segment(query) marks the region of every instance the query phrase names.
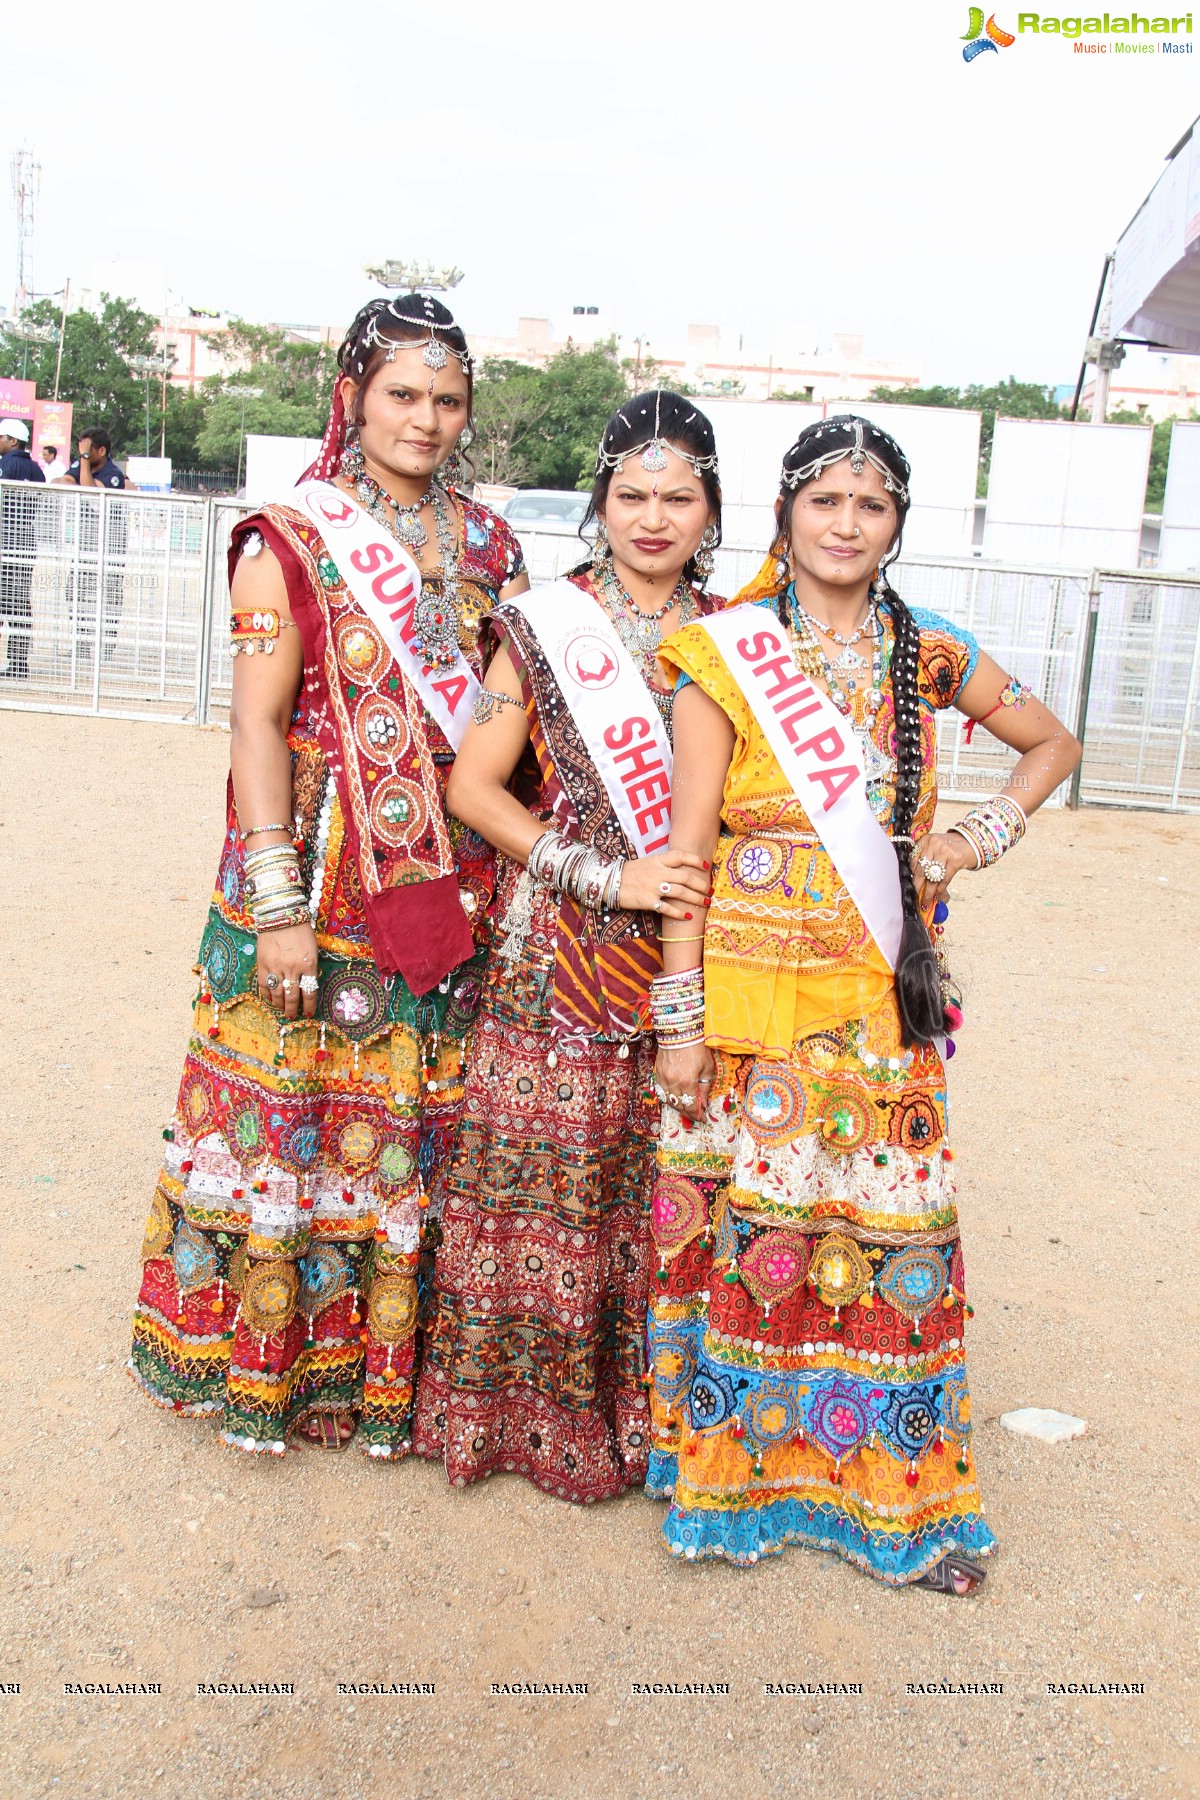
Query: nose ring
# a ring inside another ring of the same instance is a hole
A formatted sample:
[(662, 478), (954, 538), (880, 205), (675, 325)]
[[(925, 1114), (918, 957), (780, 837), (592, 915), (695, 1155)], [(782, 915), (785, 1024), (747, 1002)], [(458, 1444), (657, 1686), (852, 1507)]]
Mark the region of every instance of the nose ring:
[(859, 527), (855, 526), (852, 535), (857, 538), (861, 533)]

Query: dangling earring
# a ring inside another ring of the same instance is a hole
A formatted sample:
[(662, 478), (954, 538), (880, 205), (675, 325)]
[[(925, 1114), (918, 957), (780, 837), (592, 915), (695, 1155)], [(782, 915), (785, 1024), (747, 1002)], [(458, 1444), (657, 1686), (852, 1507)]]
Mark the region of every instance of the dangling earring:
[(714, 552), (717, 542), (717, 533), (715, 525), (710, 523), (704, 530), (698, 548), (693, 557), (693, 565), (696, 578), (701, 586), (706, 585), (713, 572), (715, 564)]
[(778, 557), (775, 564), (775, 572), (776, 580), (780, 587), (786, 587), (790, 580), (790, 571), (788, 561), (782, 557)]
[(456, 448), (446, 459), (437, 472), (442, 485), (448, 488), (462, 486), (463, 470), (462, 461)]
[(358, 426), (350, 425), (347, 429), (339, 464), (339, 473), (352, 482), (357, 481), (364, 473), (364, 463)]
[(889, 588), (884, 567), (881, 563), (877, 568), (870, 589), (870, 598), (872, 603), (876, 604), (886, 601), (889, 592)]
[(606, 565), (611, 565), (611, 549), (605, 523), (601, 518), (597, 524), (596, 536), (593, 548), (591, 561), (593, 568), (598, 574), (604, 572)]

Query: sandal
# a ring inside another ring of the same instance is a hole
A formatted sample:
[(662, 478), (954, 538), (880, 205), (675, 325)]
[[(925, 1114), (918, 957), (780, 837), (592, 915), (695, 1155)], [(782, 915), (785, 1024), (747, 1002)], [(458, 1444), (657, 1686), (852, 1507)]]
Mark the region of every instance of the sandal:
[(316, 1447), (331, 1451), (341, 1451), (349, 1446), (357, 1430), (357, 1419), (353, 1416), (321, 1412), (309, 1415), (299, 1426), (298, 1435), (302, 1440)]
[(952, 1553), (942, 1557), (938, 1563), (911, 1585), (918, 1587), (924, 1587), (958, 1597), (966, 1597), (976, 1591), (986, 1579), (987, 1570), (980, 1565)]

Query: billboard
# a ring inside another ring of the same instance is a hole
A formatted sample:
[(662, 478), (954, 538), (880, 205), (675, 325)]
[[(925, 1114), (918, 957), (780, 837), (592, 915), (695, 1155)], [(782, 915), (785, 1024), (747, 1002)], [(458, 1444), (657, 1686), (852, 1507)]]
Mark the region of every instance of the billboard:
[(66, 472), (71, 460), (70, 454), (73, 407), (72, 402), (39, 400), (34, 403), (31, 452), (35, 461), (41, 465), (48, 481), (54, 479)]
[(982, 555), (987, 559), (1028, 564), (1132, 569), (1137, 567), (1152, 431), (1150, 426), (1078, 423), (1050, 420), (996, 418)]
[(0, 417), (11, 418), (27, 421), (32, 426), (34, 415), (36, 384), (32, 381), (2, 378), (0, 382)]

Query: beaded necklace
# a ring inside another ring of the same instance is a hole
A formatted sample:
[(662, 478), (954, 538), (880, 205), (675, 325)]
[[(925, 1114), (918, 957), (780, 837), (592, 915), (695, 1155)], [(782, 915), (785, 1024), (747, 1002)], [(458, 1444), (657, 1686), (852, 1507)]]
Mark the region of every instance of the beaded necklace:
[[(895, 777), (896, 760), (878, 746), (873, 735), (883, 696), (884, 652), (885, 631), (874, 601), (859, 635), (872, 631), (872, 648), (870, 686), (865, 690), (862, 720), (854, 721), (854, 695), (858, 690), (857, 671), (845, 670), (846, 654), (832, 664), (811, 626), (810, 617), (797, 601), (793, 586), (789, 586), (786, 597), (789, 617), (788, 628), (797, 663), (810, 680), (817, 678), (827, 687), (831, 701), (850, 723), (862, 749), (869, 804), (878, 818), (886, 815), (890, 806), (887, 783)], [(865, 658), (854, 656), (853, 663), (865, 668)]]

